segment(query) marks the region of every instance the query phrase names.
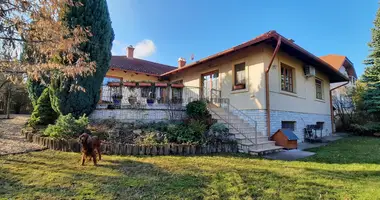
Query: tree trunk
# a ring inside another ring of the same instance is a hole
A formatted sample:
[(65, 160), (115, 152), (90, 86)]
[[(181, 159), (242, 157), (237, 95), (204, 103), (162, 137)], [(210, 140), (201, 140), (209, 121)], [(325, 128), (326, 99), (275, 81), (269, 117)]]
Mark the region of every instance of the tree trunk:
[(10, 119), (10, 112), (11, 96), (11, 89), (9, 85), (8, 88), (7, 94), (6, 109), (6, 119)]

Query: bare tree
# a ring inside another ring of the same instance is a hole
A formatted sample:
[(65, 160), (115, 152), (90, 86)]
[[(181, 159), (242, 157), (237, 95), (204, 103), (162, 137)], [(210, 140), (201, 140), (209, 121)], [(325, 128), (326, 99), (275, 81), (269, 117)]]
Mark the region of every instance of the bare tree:
[[(0, 73), (6, 76), (8, 80), (17, 81), (15, 74), (25, 73), (30, 77), (34, 79), (38, 79), (43, 75), (48, 75), (53, 71), (68, 77), (74, 77), (77, 75), (85, 75), (93, 73), (95, 69), (95, 63), (89, 61), (88, 55), (79, 50), (79, 45), (89, 39), (86, 39), (92, 35), (89, 27), (67, 27), (61, 20), (61, 10), (68, 6), (82, 6), (81, 3), (75, 3), (71, 0), (0, 0), (0, 44), (2, 48), (0, 50)], [(28, 45), (29, 56), (34, 62), (26, 62), (20, 61), (20, 55), (26, 44)]]
[(349, 124), (353, 122), (355, 111), (355, 107), (352, 96), (355, 89), (356, 88), (349, 86), (345, 86), (347, 87), (342, 88), (334, 94), (333, 93), (332, 100), (333, 106), (335, 110), (334, 113), (335, 121), (339, 120), (341, 124), (343, 129), (347, 129), (349, 126)]

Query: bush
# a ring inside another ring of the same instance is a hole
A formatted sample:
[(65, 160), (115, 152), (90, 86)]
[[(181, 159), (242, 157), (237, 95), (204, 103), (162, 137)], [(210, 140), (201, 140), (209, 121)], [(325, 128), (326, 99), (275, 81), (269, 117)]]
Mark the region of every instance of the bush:
[(186, 113), (189, 118), (196, 119), (201, 119), (205, 117), (205, 116), (209, 114), (207, 109), (207, 105), (205, 101), (195, 101), (188, 103), (186, 106)]
[(207, 125), (206, 125), (202, 122), (198, 120), (192, 120), (187, 124), (172, 124), (168, 126), (167, 131), (167, 137), (170, 142), (181, 143), (195, 143), (200, 144), (204, 143), (205, 139), (204, 137), (207, 129)]
[(75, 138), (77, 137), (85, 131), (87, 126), (89, 122), (88, 118), (84, 115), (78, 119), (75, 119), (71, 113), (67, 115), (62, 115), (57, 119), (56, 124), (52, 125), (49, 125), (46, 130), (45, 128), (44, 135), (47, 136), (55, 138)]
[(138, 144), (151, 145), (163, 144), (167, 144), (168, 142), (168, 140), (165, 135), (159, 132), (149, 132), (144, 136), (137, 138), (136, 142), (134, 143)]
[(216, 143), (221, 142), (221, 143), (225, 142), (229, 142), (230, 140), (229, 134), (229, 130), (224, 124), (220, 123), (216, 123), (212, 125), (206, 135), (206, 139), (207, 143)]
[(40, 97), (38, 98), (37, 103), (34, 107), (31, 117), (29, 121), (29, 125), (33, 127), (37, 125), (44, 125), (53, 124), (56, 119), (57, 119), (58, 115), (52, 108), (51, 105), (49, 93), (49, 88), (45, 88), (42, 93)]
[(348, 131), (356, 135), (369, 136), (373, 136), (375, 132), (376, 133), (379, 133), (380, 131), (380, 123), (376, 122), (370, 122), (368, 123), (363, 125), (355, 124), (351, 124)]

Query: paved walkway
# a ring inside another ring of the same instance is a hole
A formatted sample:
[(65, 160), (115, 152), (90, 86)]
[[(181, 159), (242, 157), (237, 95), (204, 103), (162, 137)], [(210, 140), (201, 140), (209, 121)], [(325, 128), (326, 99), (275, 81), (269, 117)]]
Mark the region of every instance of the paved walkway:
[(312, 148), (329, 145), (327, 144), (330, 142), (335, 141), (341, 139), (346, 136), (348, 135), (344, 133), (336, 133), (331, 136), (327, 136), (323, 138), (322, 142), (318, 143), (306, 143), (308, 142), (300, 143), (298, 145), (298, 149), (292, 150), (286, 150), (279, 152), (271, 154), (265, 155), (264, 158), (275, 160), (284, 160), (289, 161), (296, 160), (304, 158), (311, 156), (315, 154), (314, 152), (305, 151), (305, 150)]
[(21, 153), (39, 150), (43, 149), (43, 147), (39, 145), (33, 143), (27, 142), (21, 134), (21, 130), (24, 125), (29, 117), (29, 115), (12, 115), (10, 119), (5, 119), (0, 114), (0, 155), (13, 154)]

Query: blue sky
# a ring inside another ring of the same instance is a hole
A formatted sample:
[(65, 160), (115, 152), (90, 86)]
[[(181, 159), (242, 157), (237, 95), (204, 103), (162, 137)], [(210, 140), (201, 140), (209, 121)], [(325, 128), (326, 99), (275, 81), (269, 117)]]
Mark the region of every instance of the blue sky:
[(362, 63), (369, 51), (367, 45), (371, 37), (371, 30), (378, 6), (378, 0), (321, 0), (315, 1), (307, 0), (303, 1), (297, 0), (274, 0), (270, 1), (258, 0), (226, 1), (210, 0), (108, 0), (108, 4), (115, 35), (113, 50), (113, 55), (125, 55), (125, 48), (131, 44), (136, 46), (136, 53), (138, 57), (145, 59), (170, 65), (177, 66), (177, 58), (182, 57), (187, 59), (189, 64), (191, 55), (194, 54), (197, 60), (221, 51), (251, 39), (270, 30), (275, 30), (286, 37), (294, 39), (296, 43), (317, 56), (329, 54), (339, 54), (346, 55), (354, 63), (357, 73), (361, 75), (365, 67)]

